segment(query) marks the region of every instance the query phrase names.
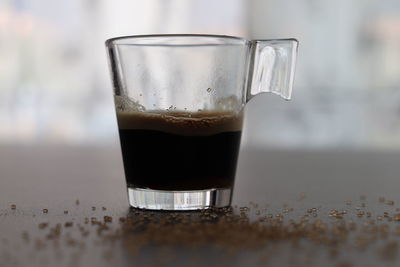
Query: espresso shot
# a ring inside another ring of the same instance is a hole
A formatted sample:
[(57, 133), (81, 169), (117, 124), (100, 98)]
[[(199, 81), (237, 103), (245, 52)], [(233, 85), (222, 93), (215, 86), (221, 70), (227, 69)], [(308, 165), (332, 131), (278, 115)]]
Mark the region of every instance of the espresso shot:
[(233, 187), (242, 129), (242, 113), (235, 114), (220, 112), (209, 113), (203, 112), (194, 113), (164, 112), (117, 112), (118, 126), (125, 173), (128, 188), (175, 191), (183, 191), (217, 189), (229, 189)]

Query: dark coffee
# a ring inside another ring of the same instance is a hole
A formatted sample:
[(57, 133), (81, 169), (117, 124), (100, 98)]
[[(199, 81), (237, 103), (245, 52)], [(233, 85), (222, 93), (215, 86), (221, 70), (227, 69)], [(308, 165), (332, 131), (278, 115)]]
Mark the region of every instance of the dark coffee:
[(118, 113), (119, 132), (125, 172), (128, 187), (161, 190), (200, 190), (218, 188), (232, 188), (234, 179), (241, 135), (242, 115), (236, 115), (221, 113), (136, 113)]

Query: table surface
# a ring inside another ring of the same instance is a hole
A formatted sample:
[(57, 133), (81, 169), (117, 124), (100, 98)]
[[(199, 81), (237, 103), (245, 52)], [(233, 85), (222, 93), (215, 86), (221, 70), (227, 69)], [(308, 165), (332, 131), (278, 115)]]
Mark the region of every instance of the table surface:
[[(275, 215), (287, 209), (294, 210), (284, 215), (285, 221), (298, 220), (307, 214), (311, 215), (310, 208), (316, 208), (318, 212), (312, 220), (319, 219), (332, 226), (338, 221), (353, 222), (360, 226), (367, 226), (373, 218), (375, 225), (387, 225), (389, 234), (374, 235), (374, 241), (368, 246), (360, 248), (352, 244), (357, 237), (349, 237), (345, 243), (332, 248), (307, 240), (300, 239), (300, 247), (293, 247), (288, 240), (267, 241), (264, 247), (240, 249), (230, 253), (221, 252), (224, 248), (214, 249), (212, 244), (190, 247), (161, 244), (145, 248), (140, 253), (132, 254), (120, 240), (103, 245), (96, 234), (96, 226), (84, 225), (85, 218), (110, 216), (114, 220), (109, 224), (112, 229), (119, 229), (118, 217), (137, 216), (128, 206), (121, 158), (118, 146), (109, 147), (79, 146), (42, 146), (9, 146), (0, 148), (0, 266), (110, 266), (153, 266), (198, 266), (206, 264), (210, 266), (255, 266), (259, 265), (290, 266), (396, 266), (400, 264), (397, 254), (400, 237), (395, 215), (400, 204), (399, 190), (400, 186), (400, 153), (383, 151), (282, 150), (272, 149), (266, 150), (242, 149), (239, 160), (232, 207), (250, 206), (250, 221), (254, 218), (255, 204), (267, 214)], [(46, 236), (57, 223), (62, 223), (61, 238), (58, 242), (46, 242)], [(83, 231), (77, 224), (83, 225), (88, 233), (87, 237), (77, 237), (73, 242), (71, 237)], [(333, 209), (347, 211), (343, 216), (329, 216)], [(66, 227), (64, 222), (73, 222), (74, 226)], [(372, 213), (369, 218), (359, 211)], [(240, 208), (236, 208), (233, 213), (240, 213)], [(160, 246), (165, 255), (160, 257)]]

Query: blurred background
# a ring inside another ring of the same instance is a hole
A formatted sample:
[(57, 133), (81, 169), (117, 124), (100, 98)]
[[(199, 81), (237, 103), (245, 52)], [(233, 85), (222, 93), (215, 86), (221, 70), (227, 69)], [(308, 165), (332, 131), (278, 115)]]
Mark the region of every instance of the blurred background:
[(122, 0), (66, 0), (60, 1), (0, 0), (0, 145), (12, 145), (49, 144), (106, 146), (118, 142), (112, 95), (112, 89), (108, 71), (104, 42), (107, 38), (123, 35), (166, 33), (200, 33), (232, 35), (255, 39), (284, 38), (292, 37), (300, 40), (300, 45), (293, 100), (286, 102), (273, 95), (260, 95), (248, 103), (243, 143), (245, 147), (265, 147), (319, 149), (346, 148), (400, 150), (400, 0), (339, 0), (335, 1), (319, 0), (151, 0), (144, 1)]

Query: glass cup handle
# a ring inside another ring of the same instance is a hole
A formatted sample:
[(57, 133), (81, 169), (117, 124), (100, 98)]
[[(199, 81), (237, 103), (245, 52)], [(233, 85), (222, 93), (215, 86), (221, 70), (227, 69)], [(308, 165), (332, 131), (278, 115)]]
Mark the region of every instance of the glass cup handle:
[(293, 84), (298, 43), (297, 39), (281, 39), (277, 40), (253, 40), (251, 46), (251, 54), (249, 70), (249, 76), (247, 94), (247, 102), (254, 96), (260, 93), (269, 92), (276, 94), (287, 100), (291, 98)]

